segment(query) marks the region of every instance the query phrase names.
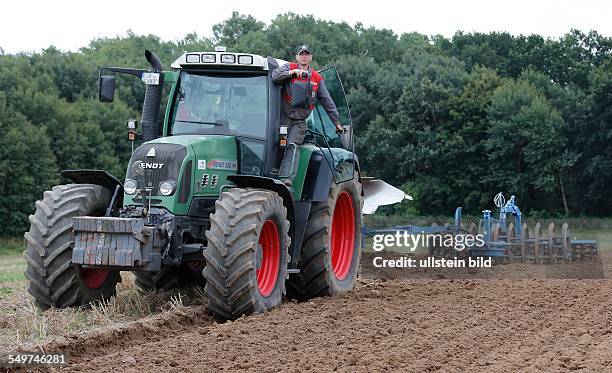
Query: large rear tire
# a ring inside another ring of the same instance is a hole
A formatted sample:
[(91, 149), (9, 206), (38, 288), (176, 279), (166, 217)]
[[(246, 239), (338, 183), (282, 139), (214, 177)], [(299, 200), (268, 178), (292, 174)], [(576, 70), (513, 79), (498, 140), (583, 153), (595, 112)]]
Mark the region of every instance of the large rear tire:
[(29, 217), (31, 224), (29, 231), (25, 233), (27, 267), (25, 275), (29, 281), (28, 291), (34, 298), (35, 304), (42, 309), (53, 307), (61, 308), (85, 305), (93, 301), (106, 300), (115, 295), (117, 282), (121, 279), (118, 272), (105, 269), (85, 269), (71, 264), (72, 252), (74, 245), (73, 218), (80, 216), (102, 216), (110, 202), (111, 196), (110, 191), (100, 186), (91, 184), (67, 184), (53, 187), (51, 191), (45, 191), (43, 200), (36, 202), (36, 212)]
[(220, 200), (216, 201), (215, 213), (211, 215), (211, 227), (206, 233), (208, 246), (204, 253), (206, 265), (202, 273), (206, 281), (205, 291), (208, 297), (208, 307), (215, 317), (225, 320), (233, 320), (245, 314), (262, 313), (280, 304), (285, 290), (285, 282), (287, 274), (287, 254), (290, 243), (287, 211), (282, 198), (274, 191), (251, 188), (233, 188), (223, 193)]
[(332, 183), (327, 202), (314, 202), (307, 222), (303, 246), (298, 264), (300, 274), (292, 274), (287, 282), (287, 292), (290, 297), (303, 300), (318, 296), (335, 295), (351, 291), (354, 287), (359, 269), (361, 250), (361, 213), (363, 205), (362, 186), (359, 180), (359, 176), (356, 171), (353, 180), (338, 184)]

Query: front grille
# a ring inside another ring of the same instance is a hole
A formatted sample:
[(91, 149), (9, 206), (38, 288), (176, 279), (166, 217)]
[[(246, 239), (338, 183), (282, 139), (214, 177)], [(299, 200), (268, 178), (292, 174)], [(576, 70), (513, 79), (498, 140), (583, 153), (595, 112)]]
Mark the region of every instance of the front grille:
[[(144, 144), (135, 150), (129, 163), (127, 174), (127, 178), (132, 179), (137, 181), (139, 188), (152, 188), (151, 195), (158, 195), (158, 189), (161, 182), (171, 180), (177, 182), (181, 166), (187, 154), (187, 150), (185, 146), (174, 144)], [(139, 165), (143, 165), (140, 168), (143, 172), (139, 175), (137, 171)], [(154, 154), (154, 156), (146, 156)]]

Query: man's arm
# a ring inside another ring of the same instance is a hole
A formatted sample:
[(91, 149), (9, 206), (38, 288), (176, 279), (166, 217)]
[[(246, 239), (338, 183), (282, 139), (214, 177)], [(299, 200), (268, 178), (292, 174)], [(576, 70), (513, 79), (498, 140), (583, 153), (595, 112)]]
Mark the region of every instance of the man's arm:
[(338, 111), (336, 106), (327, 89), (323, 79), (321, 79), (319, 83), (319, 87), (318, 91), (317, 96), (319, 102), (325, 110), (333, 123), (337, 128), (340, 124)]
[(280, 66), (273, 70), (271, 75), (272, 79), (275, 83), (282, 83), (288, 79), (294, 74), (293, 70), (289, 69), (290, 65), (288, 63), (281, 66)]

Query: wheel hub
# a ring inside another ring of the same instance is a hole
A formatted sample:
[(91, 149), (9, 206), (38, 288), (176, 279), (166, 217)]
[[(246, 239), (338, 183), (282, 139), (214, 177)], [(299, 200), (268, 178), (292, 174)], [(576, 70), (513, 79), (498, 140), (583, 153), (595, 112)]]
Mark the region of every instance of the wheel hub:
[(262, 296), (266, 297), (270, 295), (276, 286), (280, 265), (280, 239), (277, 225), (273, 220), (269, 219), (265, 221), (260, 234), (256, 256), (256, 269), (258, 288)]
[(80, 268), (80, 274), (83, 281), (88, 288), (92, 290), (96, 290), (102, 286), (106, 280), (109, 274), (109, 269), (88, 269)]
[(344, 191), (340, 193), (337, 199), (332, 220), (331, 235), (331, 253), (332, 269), (335, 276), (338, 280), (344, 280), (350, 271), (354, 252), (355, 234), (355, 220), (353, 202), (350, 192)]

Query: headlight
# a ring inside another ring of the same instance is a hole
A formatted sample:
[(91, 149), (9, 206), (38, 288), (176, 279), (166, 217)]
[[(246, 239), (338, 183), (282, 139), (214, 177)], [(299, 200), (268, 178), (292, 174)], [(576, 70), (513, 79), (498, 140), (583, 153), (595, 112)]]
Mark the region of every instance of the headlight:
[(124, 184), (124, 189), (125, 193), (129, 195), (133, 195), (136, 192), (137, 188), (137, 183), (136, 181), (131, 179), (127, 179)]
[(164, 196), (168, 196), (172, 194), (174, 190), (174, 186), (173, 183), (167, 181), (160, 183), (159, 190), (160, 194)]

